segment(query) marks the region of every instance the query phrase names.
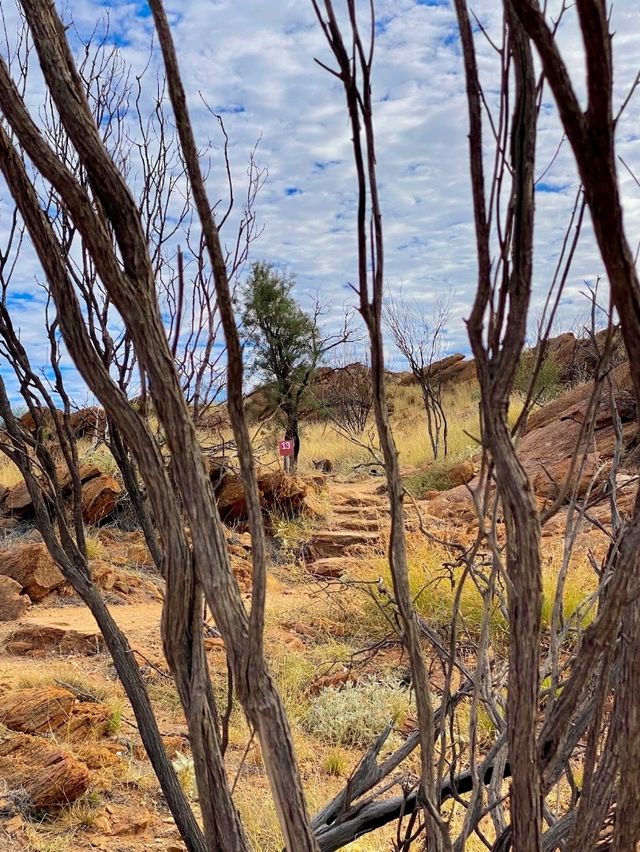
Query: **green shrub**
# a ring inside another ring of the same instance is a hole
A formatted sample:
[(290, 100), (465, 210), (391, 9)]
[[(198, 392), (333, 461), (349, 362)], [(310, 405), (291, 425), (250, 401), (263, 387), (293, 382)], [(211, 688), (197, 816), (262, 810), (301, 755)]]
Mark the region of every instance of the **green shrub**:
[(446, 491), (453, 487), (458, 483), (453, 482), (451, 476), (451, 469), (456, 462), (452, 461), (443, 461), (439, 462), (433, 462), (426, 471), (403, 478), (403, 482), (405, 486), (412, 495), (418, 499), (422, 499), (428, 491)]
[[(532, 396), (533, 400), (542, 403), (546, 403), (560, 394), (562, 390), (561, 378), (562, 367), (553, 353), (547, 353), (540, 367), (535, 383)], [(537, 360), (537, 352), (533, 348), (522, 353), (514, 381), (514, 389), (524, 396), (528, 395)]]

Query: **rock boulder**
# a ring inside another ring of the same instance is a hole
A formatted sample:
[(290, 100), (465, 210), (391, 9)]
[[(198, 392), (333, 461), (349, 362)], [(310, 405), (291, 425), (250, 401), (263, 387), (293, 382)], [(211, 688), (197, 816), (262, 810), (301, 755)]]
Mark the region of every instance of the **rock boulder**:
[[(584, 463), (578, 472), (571, 470), (571, 460), (576, 447), (580, 445), (582, 426), (589, 413), (593, 384), (589, 382), (571, 390), (529, 415), (524, 434), (518, 445), (518, 456), (530, 480), (536, 495), (541, 501), (554, 499), (563, 491), (569, 499), (575, 487), (579, 496), (584, 496), (589, 488), (591, 497), (597, 497), (608, 476), (616, 442), (615, 430), (610, 411), (606, 388), (595, 411), (593, 438), (588, 444)], [(622, 426), (623, 449), (628, 450), (637, 439), (638, 430), (628, 362), (615, 367), (612, 373), (616, 403)], [(425, 503), (426, 513), (454, 523), (468, 524), (476, 519), (475, 509), (466, 486), (460, 485), (434, 497)], [(478, 482), (473, 478), (468, 484), (473, 488)], [(573, 481), (567, 482), (571, 472)], [(630, 452), (626, 458), (633, 458)]]
[(307, 486), (302, 480), (294, 476), (290, 476), (282, 471), (274, 471), (259, 475), (258, 481), (262, 496), (262, 502), (263, 510), (269, 513), (273, 512), (291, 517), (299, 514), (305, 509), (305, 500), (307, 493)]
[(35, 810), (54, 809), (74, 802), (89, 788), (90, 774), (86, 767), (62, 749), (42, 738), (25, 734), (14, 734), (0, 739), (0, 776), (9, 789), (19, 789), (26, 794), (29, 806)]
[(38, 687), (12, 690), (0, 697), (0, 722), (11, 730), (28, 734), (51, 735), (70, 740), (79, 740), (94, 739), (107, 733), (109, 728), (110, 712), (107, 706), (99, 702), (87, 701), (80, 702), (70, 690), (52, 686), (40, 686)]
[(105, 413), (102, 409), (95, 407), (89, 407), (73, 412), (70, 416), (70, 425), (75, 437), (80, 438), (88, 436), (104, 437), (106, 425), (106, 417)]
[(21, 618), (31, 604), (30, 598), (25, 594), (21, 594), (22, 586), (16, 581), (8, 576), (0, 575), (0, 622), (12, 621)]
[(23, 481), (8, 488), (3, 501), (3, 510), (4, 514), (20, 518), (25, 517), (33, 512), (33, 503), (25, 482)]
[[(33, 515), (34, 510), (33, 503), (25, 482), (21, 481), (6, 489), (3, 495), (0, 495), (0, 500), (2, 504), (2, 510), (5, 515), (20, 519), (26, 519)], [(62, 494), (66, 497), (72, 492), (72, 478), (66, 465), (59, 465), (55, 471)], [(83, 464), (78, 471), (81, 483), (86, 483), (100, 476), (101, 472), (95, 464)], [(50, 491), (50, 485), (45, 482), (45, 491)]]
[(90, 656), (100, 653), (104, 647), (104, 640), (101, 633), (85, 632), (53, 626), (45, 626), (27, 623), (15, 629), (7, 639), (4, 645), (4, 650), (15, 655), (40, 656), (48, 652), (54, 652), (60, 654), (75, 654)]
[(0, 574), (15, 580), (32, 601), (36, 602), (41, 600), (49, 593), (65, 584), (65, 579), (43, 543), (34, 542), (23, 544), (0, 551)]
[[(259, 495), (262, 511), (267, 518), (272, 514), (294, 517), (301, 514), (315, 514), (318, 510), (306, 483), (298, 477), (289, 475), (282, 471), (264, 471), (258, 474), (258, 483)], [(223, 522), (230, 524), (246, 521), (247, 517), (247, 510), (243, 487), (239, 476), (230, 470), (214, 466), (210, 472), (219, 511)]]
[(473, 479), (475, 473), (474, 464), (469, 460), (463, 460), (451, 466), (448, 472), (448, 475), (451, 483), (454, 487), (467, 484)]
[(82, 486), (82, 511), (84, 522), (89, 525), (95, 525), (112, 514), (122, 493), (122, 488), (114, 476), (102, 475), (91, 479)]
[[(591, 382), (571, 390), (530, 415), (525, 433), (519, 445), (519, 456), (537, 495), (553, 499), (567, 482), (573, 453), (579, 444), (583, 424), (589, 416), (589, 409), (593, 386)], [(595, 411), (593, 440), (589, 445), (584, 465), (580, 473), (580, 480), (568, 483), (569, 492), (576, 486), (579, 495), (583, 496), (591, 484), (596, 473), (603, 467), (598, 477), (602, 483), (607, 474), (607, 468), (613, 456), (616, 438), (606, 388)], [(631, 439), (637, 432), (635, 404), (632, 393), (628, 362), (613, 370), (614, 390), (618, 411), (622, 424), (624, 438)]]

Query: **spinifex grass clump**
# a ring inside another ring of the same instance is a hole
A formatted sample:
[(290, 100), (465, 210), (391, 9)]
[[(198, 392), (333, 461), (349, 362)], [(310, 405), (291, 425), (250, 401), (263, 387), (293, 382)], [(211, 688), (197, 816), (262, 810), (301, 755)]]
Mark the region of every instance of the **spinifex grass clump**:
[(423, 472), (405, 477), (403, 482), (409, 493), (418, 499), (424, 498), (427, 493), (431, 491), (445, 491), (454, 487), (459, 484), (452, 476), (452, 469), (458, 460), (452, 460), (434, 462)]

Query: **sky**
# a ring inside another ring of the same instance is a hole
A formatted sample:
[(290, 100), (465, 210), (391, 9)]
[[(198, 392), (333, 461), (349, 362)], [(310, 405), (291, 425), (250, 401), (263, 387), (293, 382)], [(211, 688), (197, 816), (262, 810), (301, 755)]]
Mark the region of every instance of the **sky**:
[[(166, 0), (197, 137), (211, 158), (210, 197), (223, 197), (226, 190), (221, 169), (222, 138), (210, 109), (224, 118), (234, 179), (241, 195), (250, 153), (259, 139), (256, 157), (269, 174), (255, 204), (262, 234), (252, 247), (252, 258), (270, 261), (295, 275), (295, 294), (305, 306), (317, 295), (326, 307), (326, 328), (338, 328), (343, 313), (356, 303), (349, 284), (356, 279), (355, 178), (349, 129), (341, 84), (313, 61), (332, 62), (309, 0)], [(390, 293), (401, 291), (427, 313), (443, 296), (452, 302), (446, 337), (449, 351), (469, 352), (463, 319), (468, 316), (475, 288), (475, 242), (471, 212), (467, 138), (467, 110), (459, 40), (452, 3), (447, 0), (377, 0), (373, 89), (378, 168), (385, 240), (385, 286)], [(532, 319), (544, 301), (578, 186), (570, 146), (564, 143), (549, 169), (562, 137), (552, 96), (544, 92), (537, 151), (537, 214)], [(75, 46), (107, 14), (110, 35), (135, 73), (148, 65), (142, 96), (151, 104), (158, 51), (149, 56), (153, 25), (145, 2), (66, 0), (60, 7)], [(34, 364), (45, 360), (41, 318), (45, 295), (38, 283), (38, 266), (26, 247), (12, 283), (11, 307)], [(616, 102), (623, 100), (640, 67), (640, 5), (634, 0), (617, 0), (612, 11)], [(585, 285), (604, 273), (588, 225), (584, 232), (561, 307), (558, 328), (571, 329), (586, 310)], [(618, 154), (640, 175), (640, 92), (629, 105), (618, 129)], [(584, 92), (582, 50), (573, 10), (560, 26), (559, 41), (580, 96)], [(620, 173), (627, 231), (634, 249), (640, 238), (640, 188), (621, 164)], [(480, 68), (491, 104), (496, 94), (496, 53), (481, 36), (477, 40)], [(501, 4), (494, 0), (478, 0), (472, 7), (489, 34), (499, 35)], [(0, 241), (6, 235), (11, 207), (5, 186), (0, 186)], [(42, 88), (36, 79), (28, 94), (34, 111), (42, 108)], [(82, 388), (71, 365), (65, 364), (70, 384), (78, 394)], [(3, 2), (10, 32), (15, 19), (10, 0)], [(390, 365), (401, 366), (389, 342), (387, 349)], [(365, 19), (369, 2), (358, 0)], [(233, 217), (224, 233), (232, 239)]]

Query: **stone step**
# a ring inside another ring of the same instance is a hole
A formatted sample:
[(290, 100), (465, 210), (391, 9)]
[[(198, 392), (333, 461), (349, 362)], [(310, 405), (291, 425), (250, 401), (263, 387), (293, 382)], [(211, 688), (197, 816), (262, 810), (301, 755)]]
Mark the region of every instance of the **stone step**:
[(344, 574), (347, 574), (361, 563), (356, 557), (335, 556), (318, 559), (306, 565), (308, 572), (317, 578), (338, 578)]
[(366, 531), (379, 532), (381, 527), (381, 520), (356, 516), (351, 517), (347, 516), (343, 516), (335, 519), (335, 528), (338, 529), (353, 531)]
[(382, 507), (362, 507), (340, 506), (333, 506), (331, 509), (331, 516), (354, 518), (361, 518), (371, 520), (383, 519), (388, 516), (388, 512)]
[(358, 494), (350, 492), (335, 491), (331, 495), (334, 508), (343, 507), (371, 507), (378, 506), (382, 509), (385, 505), (385, 501), (381, 497), (371, 494)]
[(349, 530), (325, 530), (316, 532), (309, 541), (309, 552), (313, 560), (317, 560), (328, 557), (345, 555), (349, 556), (361, 554), (380, 545), (380, 537), (377, 532)]

